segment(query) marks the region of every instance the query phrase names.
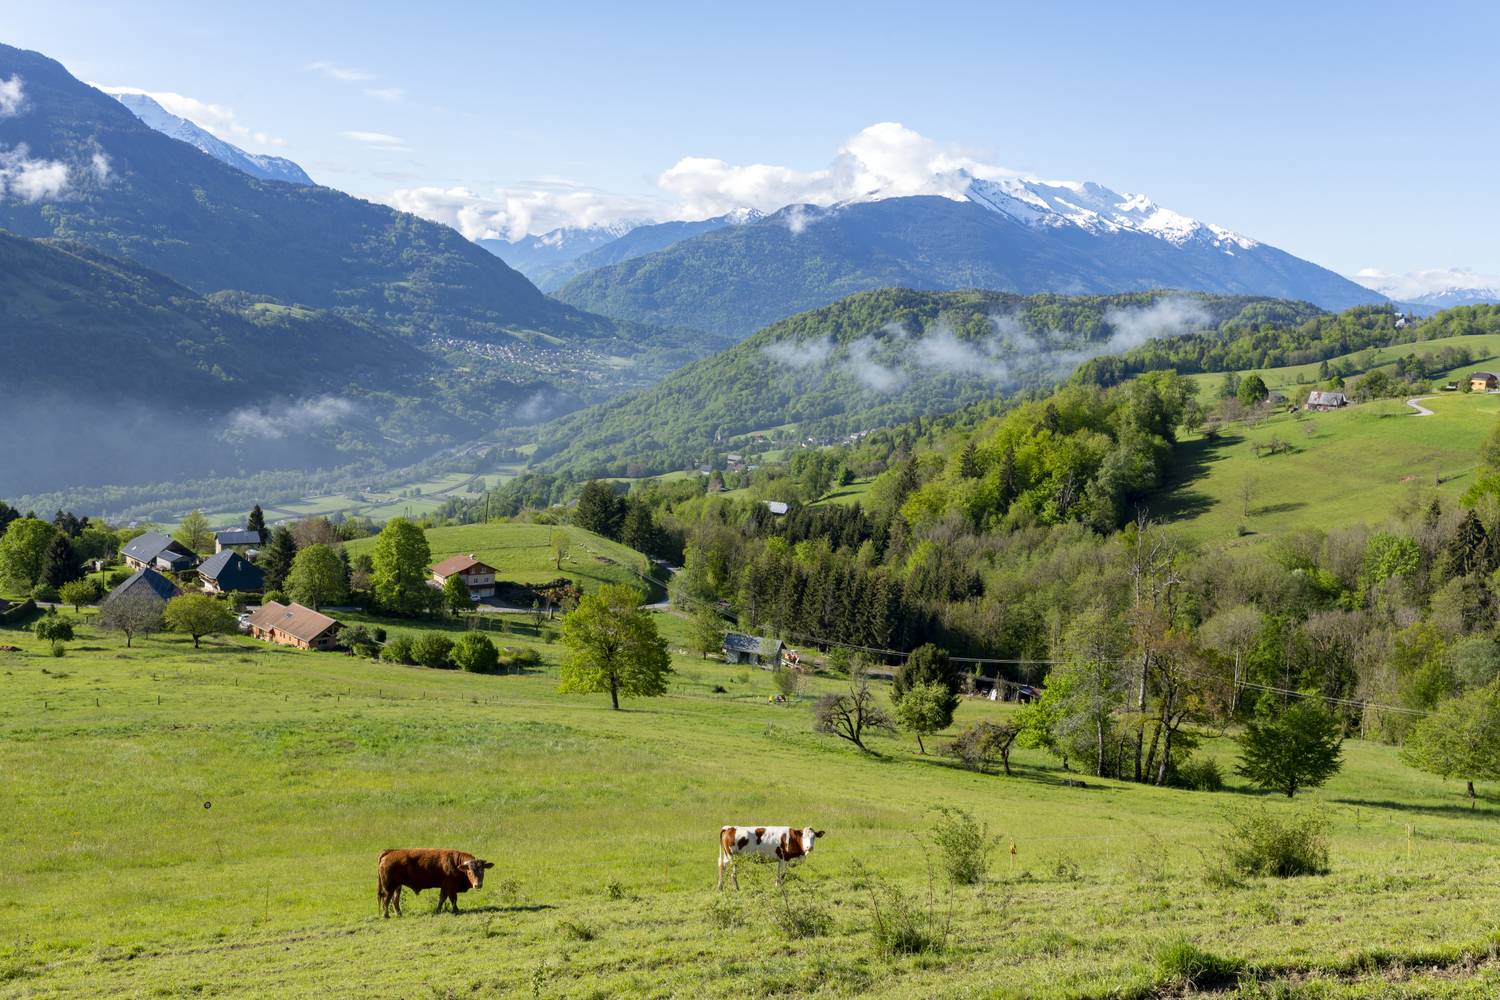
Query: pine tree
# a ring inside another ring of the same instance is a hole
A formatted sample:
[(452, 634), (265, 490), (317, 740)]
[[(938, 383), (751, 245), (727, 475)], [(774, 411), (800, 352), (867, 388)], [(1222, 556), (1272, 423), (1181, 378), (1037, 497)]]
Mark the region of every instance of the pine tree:
[(60, 531), (53, 535), (44, 552), (42, 559), (40, 581), (55, 589), (67, 583), (78, 579), (83, 575), (79, 559), (68, 535)]
[(290, 530), (284, 526), (279, 526), (271, 532), (268, 545), (260, 557), (259, 564), (264, 576), (264, 586), (266, 590), (282, 590), (297, 553), (296, 543)]
[(1014, 446), (1008, 446), (1002, 459), (1000, 474), (999, 493), (999, 504), (1001, 512), (1006, 512), (1019, 495), (1019, 484)]
[(969, 479), (978, 478), (981, 474), (977, 459), (977, 447), (971, 439), (965, 446), (960, 456), (959, 473), (962, 478)]
[(1470, 509), (1461, 520), (1453, 538), (1450, 551), (1453, 564), (1460, 574), (1467, 575), (1485, 571), (1489, 549), (1487, 534), (1484, 527), (1474, 510)]
[(264, 545), (269, 536), (262, 509), (257, 503), (253, 508), (247, 519), (246, 530), (258, 532), (260, 544)]
[(619, 539), (625, 514), (625, 504), (623, 499), (617, 495), (610, 484), (593, 479), (582, 488), (573, 517), (574, 524), (609, 539)]

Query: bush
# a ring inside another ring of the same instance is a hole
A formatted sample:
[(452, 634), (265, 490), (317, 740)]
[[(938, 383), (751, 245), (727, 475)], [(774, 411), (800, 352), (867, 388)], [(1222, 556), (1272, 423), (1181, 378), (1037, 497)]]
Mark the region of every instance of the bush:
[(933, 826), (932, 839), (939, 853), (943, 870), (952, 885), (974, 885), (983, 881), (988, 871), (989, 855), (995, 843), (986, 825), (976, 821), (969, 812), (959, 809), (940, 807), (940, 816)]
[(926, 907), (890, 884), (871, 885), (872, 940), (879, 955), (884, 958), (925, 953), (940, 953), (946, 949), (951, 912), (944, 918), (935, 912), (935, 902), (930, 893)]
[(387, 630), (383, 627), (375, 627), (372, 634), (374, 641), (378, 643), (384, 643), (387, 638)]
[(413, 642), (410, 636), (404, 635), (395, 635), (388, 640), (379, 654), (382, 661), (400, 664), (411, 665), (415, 663), (413, 652)]
[(449, 656), (454, 644), (444, 633), (437, 631), (429, 631), (423, 633), (413, 642), (411, 652), (416, 663), (429, 668), (450, 668)]
[(541, 663), (541, 656), (535, 649), (529, 648), (506, 649), (500, 660), (502, 671), (508, 671), (513, 670), (521, 672), (529, 668), (538, 667)]
[(45, 615), (34, 624), (34, 632), (38, 639), (51, 642), (55, 645), (74, 639), (74, 631), (72, 623), (53, 612)]
[(353, 625), (342, 630), (339, 634), (339, 643), (353, 655), (369, 659), (375, 658), (380, 652), (379, 646), (370, 632), (364, 625)]
[(1195, 757), (1178, 766), (1176, 774), (1178, 784), (1187, 788), (1200, 791), (1215, 792), (1221, 791), (1224, 786), (1222, 771), (1215, 759)]
[(1325, 874), (1329, 871), (1328, 820), (1319, 812), (1307, 812), (1283, 818), (1263, 805), (1247, 811), (1230, 821), (1230, 828), (1224, 839), (1224, 856), (1233, 869), (1244, 875), (1284, 877)]
[(1154, 955), (1158, 985), (1190, 989), (1214, 989), (1230, 985), (1237, 979), (1240, 963), (1205, 951), (1184, 937), (1178, 937), (1158, 945)]
[(46, 583), (38, 583), (31, 590), (29, 596), (34, 600), (40, 602), (53, 603), (58, 601), (58, 592), (56, 588)]
[(107, 577), (106, 589), (112, 589), (122, 583), (133, 575), (132, 570), (112, 570)]
[(453, 665), (467, 672), (486, 674), (498, 673), (500, 665), (499, 654), (493, 642), (486, 636), (477, 632), (466, 632), (452, 646), (449, 657)]
[(806, 897), (799, 897), (794, 905), (783, 886), (780, 894), (781, 904), (772, 915), (772, 920), (783, 936), (790, 940), (795, 940), (825, 936), (833, 926), (833, 918), (828, 912)]
[(66, 654), (66, 648), (63, 642), (59, 640), (54, 640), (51, 645), (50, 650), (51, 655), (55, 658), (63, 658)]
[(276, 590), (267, 590), (262, 597), (262, 604), (266, 604), (274, 602), (285, 605), (290, 602), (287, 595), (284, 591)]

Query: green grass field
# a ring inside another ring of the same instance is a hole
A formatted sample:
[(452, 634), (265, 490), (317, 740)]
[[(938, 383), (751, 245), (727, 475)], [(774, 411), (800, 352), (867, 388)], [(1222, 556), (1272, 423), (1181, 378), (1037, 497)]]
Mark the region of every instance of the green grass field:
[[(154, 636), (129, 649), (84, 627), (65, 659), (52, 659), (24, 632), (0, 632), (20, 652), (0, 653), (0, 797), (11, 853), (0, 891), (0, 996), (180, 996), (1105, 997), (1185, 995), (1163, 979), (1154, 954), (1178, 938), (1286, 983), (1284, 991), (1236, 996), (1490, 997), (1500, 988), (1496, 962), (1500, 802), (1464, 807), (1459, 786), (1404, 769), (1389, 748), (1348, 742), (1344, 773), (1303, 802), (1138, 787), (1090, 779), (1091, 789), (1064, 788), (1052, 762), (1019, 750), (1015, 777), (973, 774), (916, 754), (909, 742), (877, 738), (875, 759), (810, 731), (807, 699), (774, 706), (767, 674), (679, 656), (670, 694), (611, 713), (604, 697), (556, 694), (557, 647), (540, 644), (541, 672), (496, 678), (384, 665), (224, 638), (195, 651), (186, 640)], [(925, 898), (933, 808), (968, 808), (1000, 837), (987, 883), (938, 895), (938, 911), (952, 924), (940, 953), (886, 959), (872, 946), (871, 884), (884, 883)], [(1228, 812), (1263, 800), (1274, 810), (1319, 806), (1333, 821), (1331, 875), (1211, 889), (1202, 881)], [(456, 846), (495, 861), (484, 888), (461, 898), (462, 914), (433, 917), (431, 893), (407, 898), (407, 917), (381, 921), (375, 900), (375, 857), (388, 846)], [(744, 866), (741, 894), (713, 892), (717, 829), (722, 823), (814, 823), (829, 834), (779, 897), (767, 868)], [(791, 940), (778, 930), (785, 907), (828, 918), (816, 936)], [(959, 722), (1006, 710), (966, 701)], [(1208, 751), (1231, 759), (1222, 739)]]
[[(500, 579), (523, 584), (541, 584), (565, 575), (588, 592), (603, 583), (627, 583), (640, 589), (643, 584), (639, 576), (650, 568), (644, 556), (627, 547), (577, 527), (519, 523), (490, 523), (428, 529), (426, 533), (434, 563), (455, 554), (468, 553), (496, 568)], [(554, 533), (566, 533), (571, 547), (559, 573), (553, 549)], [(346, 546), (351, 557), (374, 550), (374, 537), (349, 542)]]
[[(1474, 335), (1408, 342), (1353, 353), (1329, 360), (1329, 364), (1336, 367), (1339, 363), (1352, 364), (1360, 372), (1394, 364), (1396, 360), (1409, 354), (1435, 354), (1445, 347), (1466, 347), (1475, 359), (1470, 364), (1441, 373), (1437, 381), (1452, 379), (1474, 370), (1500, 368), (1500, 335)], [(1259, 374), (1271, 390), (1293, 395), (1288, 390), (1296, 388), (1312, 389), (1319, 380), (1320, 361), (1309, 364), (1242, 371), (1240, 375)], [(1224, 376), (1219, 373), (1190, 375), (1207, 393), (1221, 384)]]
[[(1153, 515), (1175, 522), (1190, 538), (1218, 542), (1236, 540), (1241, 526), (1251, 532), (1237, 541), (1247, 545), (1290, 528), (1313, 526), (1327, 528), (1387, 517), (1401, 502), (1436, 495), (1454, 501), (1472, 482), (1478, 465), (1477, 450), (1500, 414), (1500, 395), (1443, 393), (1426, 399), (1433, 416), (1419, 416), (1401, 400), (1376, 401), (1325, 413), (1276, 414), (1252, 429), (1237, 424), (1215, 440), (1188, 437), (1182, 442), (1176, 472), (1148, 507)], [(1254, 444), (1268, 445), (1274, 437), (1290, 444), (1290, 453), (1255, 455)], [(1248, 514), (1243, 490), (1250, 483)]]

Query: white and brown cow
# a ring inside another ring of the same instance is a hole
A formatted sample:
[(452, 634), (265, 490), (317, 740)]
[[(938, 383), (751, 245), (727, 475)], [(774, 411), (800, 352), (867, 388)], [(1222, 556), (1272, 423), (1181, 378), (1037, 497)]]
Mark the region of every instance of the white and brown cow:
[(775, 859), (778, 866), (776, 879), (778, 886), (783, 881), (788, 865), (803, 858), (812, 851), (816, 841), (824, 836), (824, 832), (810, 828), (794, 828), (783, 826), (725, 826), (721, 828), (718, 867), (718, 890), (722, 889), (726, 867), (736, 890), (739, 889), (735, 867), (735, 858), (743, 854), (768, 860)]

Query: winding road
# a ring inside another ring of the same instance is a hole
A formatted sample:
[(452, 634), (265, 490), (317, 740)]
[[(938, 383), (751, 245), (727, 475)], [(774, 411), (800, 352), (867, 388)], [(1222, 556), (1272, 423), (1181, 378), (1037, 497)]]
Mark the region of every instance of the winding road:
[(1422, 405), (1425, 400), (1437, 397), (1420, 397), (1406, 400), (1406, 405), (1412, 408), (1416, 411), (1416, 416), (1422, 417), (1434, 415), (1434, 411)]

